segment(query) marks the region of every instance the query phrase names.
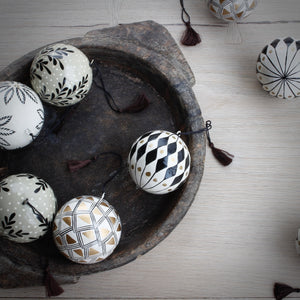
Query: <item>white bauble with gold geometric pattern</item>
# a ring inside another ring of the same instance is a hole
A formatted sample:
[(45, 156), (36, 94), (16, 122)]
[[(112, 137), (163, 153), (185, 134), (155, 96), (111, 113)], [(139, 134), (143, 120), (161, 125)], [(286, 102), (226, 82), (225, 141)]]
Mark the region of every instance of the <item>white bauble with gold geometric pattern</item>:
[(56, 245), (62, 254), (69, 259), (74, 262), (82, 264), (91, 264), (99, 262), (108, 257), (114, 250), (120, 241), (121, 233), (121, 223), (120, 218), (115, 209), (104, 198), (104, 194), (101, 198), (87, 195), (74, 198), (63, 205), (56, 215), (53, 226), (53, 236)]
[(183, 184), (189, 175), (191, 160), (189, 151), (186, 145), (179, 135), (163, 130), (155, 130), (146, 133), (137, 139), (132, 146), (128, 158), (129, 173), (136, 185), (148, 193), (157, 194), (165, 194), (173, 191)]
[(214, 16), (227, 22), (238, 21), (246, 17), (253, 11), (257, 4), (257, 0), (207, 0), (207, 4), (210, 11)]

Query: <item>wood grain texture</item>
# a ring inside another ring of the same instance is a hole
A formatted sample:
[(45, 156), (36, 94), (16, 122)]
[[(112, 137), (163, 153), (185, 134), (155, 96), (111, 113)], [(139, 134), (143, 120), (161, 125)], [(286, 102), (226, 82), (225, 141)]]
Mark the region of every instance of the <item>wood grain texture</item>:
[[(243, 39), (239, 46), (226, 43), (227, 25), (216, 19), (206, 9), (205, 2), (200, 0), (186, 0), (185, 5), (191, 16), (192, 23), (201, 36), (203, 42), (194, 48), (180, 46), (196, 77), (195, 92), (205, 119), (211, 119), (213, 126), (211, 136), (216, 146), (235, 154), (234, 162), (226, 168), (219, 165), (207, 150), (204, 174), (196, 199), (185, 217), (168, 238), (144, 256), (129, 264), (114, 270), (82, 277), (77, 284), (64, 286), (65, 292), (60, 297), (66, 299), (104, 299), (131, 298), (140, 299), (167, 298), (182, 299), (217, 298), (223, 299), (272, 298), (272, 286), (275, 281), (284, 282), (294, 286), (300, 286), (300, 259), (295, 250), (294, 243), (297, 230), (300, 226), (300, 100), (285, 101), (272, 98), (262, 90), (256, 78), (255, 67), (257, 56), (264, 46), (276, 38), (290, 36), (300, 40), (300, 0), (260, 0), (257, 9), (238, 25)], [(110, 20), (105, 1), (88, 0), (84, 1), (42, 1), (0, 0), (0, 69), (27, 52), (57, 40), (81, 36), (88, 30), (109, 27)], [(185, 27), (181, 24), (179, 0), (123, 0), (119, 18), (121, 24), (151, 19), (164, 25), (178, 42)], [(40, 287), (0, 291), (0, 299), (44, 298), (44, 290)]]

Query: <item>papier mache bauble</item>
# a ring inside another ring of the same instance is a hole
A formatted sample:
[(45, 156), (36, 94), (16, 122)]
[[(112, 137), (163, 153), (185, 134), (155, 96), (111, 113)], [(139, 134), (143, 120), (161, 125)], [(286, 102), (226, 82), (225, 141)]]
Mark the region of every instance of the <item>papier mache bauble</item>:
[(12, 150), (25, 147), (33, 141), (37, 137), (41, 130), (44, 123), (44, 111), (43, 106), (37, 94), (30, 88), (22, 83), (11, 81), (2, 81), (0, 84), (0, 148), (8, 150)]
[(121, 233), (121, 223), (120, 218), (115, 209), (105, 200), (103, 196), (101, 198), (93, 196), (80, 196), (72, 199), (63, 205), (56, 215), (53, 226), (53, 236), (56, 245), (62, 254), (69, 259), (74, 262), (82, 264), (90, 264), (100, 262), (109, 256), (114, 250), (120, 241)]
[(217, 18), (227, 22), (238, 21), (246, 17), (253, 11), (257, 4), (257, 0), (207, 0), (207, 5), (211, 13)]
[(277, 39), (265, 46), (259, 55), (256, 67), (257, 78), (262, 85), (263, 89), (273, 96), (286, 99), (292, 99), (300, 96), (300, 41), (297, 41), (290, 37), (282, 39)]
[(162, 130), (156, 130), (148, 132), (137, 139), (132, 146), (128, 158), (129, 173), (137, 186), (147, 192), (154, 194), (165, 194), (176, 190), (187, 178), (189, 174), (191, 161), (189, 150), (183, 140), (176, 134)]
[(22, 174), (10, 175), (0, 182), (0, 234), (12, 241), (23, 243), (31, 242), (36, 240), (45, 234), (50, 228), (56, 212), (57, 203), (56, 198), (52, 189), (43, 179), (31, 174), (21, 173)]
[(41, 100), (56, 106), (68, 106), (73, 105), (82, 100), (87, 94), (92, 84), (92, 70), (87, 56), (79, 49), (73, 46), (59, 43), (43, 48), (35, 57), (31, 65), (30, 74), (31, 84), (33, 88), (41, 98)]

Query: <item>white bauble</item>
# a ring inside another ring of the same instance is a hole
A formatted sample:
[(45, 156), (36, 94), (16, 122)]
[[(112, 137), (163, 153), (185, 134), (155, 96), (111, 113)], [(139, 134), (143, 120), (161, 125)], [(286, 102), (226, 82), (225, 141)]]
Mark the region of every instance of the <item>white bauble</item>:
[(0, 148), (11, 150), (24, 147), (31, 143), (41, 131), (44, 121), (44, 111), (43, 106), (37, 94), (30, 88), (22, 83), (11, 81), (2, 81), (0, 84)]
[(129, 172), (136, 185), (145, 191), (154, 194), (165, 194), (176, 190), (187, 178), (189, 174), (191, 161), (189, 150), (183, 140), (176, 134), (162, 130), (156, 130), (148, 132), (137, 139), (132, 146), (128, 158)]
[(92, 196), (80, 196), (72, 199), (63, 205), (56, 215), (53, 226), (53, 236), (56, 245), (62, 254), (73, 262), (84, 264), (90, 264), (100, 262), (109, 256), (114, 250), (120, 241), (121, 233), (121, 222), (119, 216), (113, 207), (103, 198)]
[(68, 106), (73, 105), (82, 100), (89, 91), (92, 84), (92, 71), (89, 60), (83, 52), (74, 46), (60, 43), (44, 47), (35, 57), (32, 63), (30, 71), (31, 85), (43, 101), (56, 106)]
[(207, 4), (210, 11), (214, 16), (227, 22), (238, 21), (246, 17), (253, 11), (257, 4), (257, 0), (207, 0)]
[(21, 243), (25, 243), (37, 240), (47, 232), (55, 215), (57, 203), (56, 198), (52, 189), (43, 179), (31, 174), (23, 173), (9, 176), (0, 182), (0, 234), (10, 240)]
[(256, 67), (257, 78), (262, 85), (263, 89), (273, 96), (286, 99), (292, 99), (300, 96), (300, 41), (297, 41), (290, 37), (282, 39), (277, 39), (265, 46), (259, 55)]

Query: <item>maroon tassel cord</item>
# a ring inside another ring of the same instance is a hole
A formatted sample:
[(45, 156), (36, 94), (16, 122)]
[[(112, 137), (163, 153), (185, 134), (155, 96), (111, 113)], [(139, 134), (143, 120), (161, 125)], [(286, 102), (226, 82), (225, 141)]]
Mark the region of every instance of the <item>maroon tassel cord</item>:
[(119, 107), (110, 93), (106, 88), (103, 79), (102, 74), (100, 68), (97, 63), (94, 63), (95, 69), (95, 73), (93, 81), (97, 87), (103, 91), (107, 103), (112, 110), (118, 113), (135, 113), (139, 112), (143, 110), (148, 106), (150, 102), (146, 95), (142, 94), (138, 95), (132, 104), (122, 109)]
[(235, 156), (226, 151), (215, 147), (211, 140), (210, 136), (209, 131), (212, 127), (211, 125), (211, 121), (208, 120), (206, 123), (207, 135), (208, 144), (211, 149), (214, 156), (223, 166), (228, 166), (232, 161), (234, 157)]
[(210, 136), (209, 131), (212, 127), (211, 122), (212, 121), (208, 120), (207, 119), (205, 128), (195, 131), (185, 132), (179, 133), (183, 135), (187, 135), (199, 133), (206, 132), (207, 140), (208, 140), (208, 144), (211, 149), (214, 156), (223, 166), (227, 166), (232, 162), (234, 155), (233, 155), (226, 151), (215, 147), (211, 140)]
[(57, 296), (63, 293), (64, 291), (63, 289), (54, 278), (51, 274), (48, 266), (45, 271), (44, 286), (45, 284), (47, 295), (48, 297), (55, 296)]
[(280, 300), (284, 298), (290, 294), (293, 293), (300, 293), (300, 289), (298, 288), (294, 288), (285, 284), (280, 283), (276, 283), (274, 284), (274, 288), (273, 290), (274, 296), (276, 300)]
[[(190, 18), (190, 17), (186, 10), (184, 6), (183, 0), (180, 0), (180, 2), (182, 9), (181, 17), (183, 22), (186, 26), (186, 29), (181, 39), (181, 43), (186, 46), (194, 46), (200, 43), (201, 41), (200, 35), (191, 27)], [(188, 19), (186, 20), (185, 21), (185, 16)]]

